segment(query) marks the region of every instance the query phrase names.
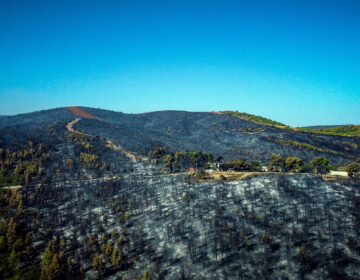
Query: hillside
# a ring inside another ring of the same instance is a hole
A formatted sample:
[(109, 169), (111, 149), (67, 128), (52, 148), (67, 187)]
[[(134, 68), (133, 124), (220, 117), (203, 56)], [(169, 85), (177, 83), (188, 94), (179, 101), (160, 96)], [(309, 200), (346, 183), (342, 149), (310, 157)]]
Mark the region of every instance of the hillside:
[[(67, 107), (20, 115), (0, 118), (0, 279), (48, 279), (196, 279), (359, 279), (360, 245), (358, 240), (360, 220), (360, 206), (359, 179), (321, 174), (328, 171), (326, 163), (319, 168), (309, 163), (315, 156), (324, 155), (334, 164), (350, 163), (360, 155), (357, 137), (319, 134), (294, 130), (247, 120), (231, 114), (212, 112), (163, 111), (139, 114), (127, 114), (86, 107)], [(260, 167), (265, 163), (269, 169), (266, 173)], [(290, 164), (294, 168), (282, 170)], [(283, 155), (273, 157), (273, 152)]]
[(320, 127), (313, 127), (301, 128), (300, 130), (308, 132), (323, 134), (333, 135), (350, 136), (360, 136), (360, 125), (346, 125), (342, 126), (334, 126), (326, 127), (327, 126)]
[[(37, 247), (45, 251), (53, 235), (54, 253), (63, 250), (73, 259), (71, 263), (74, 274), (69, 273), (66, 261), (60, 275), (67, 279), (74, 279), (83, 274), (86, 279), (136, 279), (148, 271), (153, 279), (318, 279), (359, 279), (359, 243), (356, 237), (359, 233), (358, 190), (354, 182), (328, 183), (314, 176), (301, 175), (283, 176), (268, 175), (243, 181), (229, 182), (207, 182), (188, 184), (183, 177), (174, 177), (167, 175), (147, 177), (138, 172), (123, 174), (119, 180), (67, 183), (44, 187), (41, 192), (32, 187), (24, 200), (24, 210), (34, 214), (17, 218), (24, 224), (23, 229), (33, 229), (33, 238)], [(93, 260), (96, 253), (101, 256), (102, 266), (98, 273), (93, 270)], [(355, 213), (352, 218), (344, 219), (350, 213)]]
[(322, 129), (333, 128), (346, 126), (350, 126), (352, 124), (347, 124), (349, 125), (321, 125), (309, 126), (301, 127), (299, 128), (312, 129)]
[(237, 117), (247, 120), (262, 124), (271, 125), (281, 126), (285, 126), (285, 125), (276, 121), (274, 121), (270, 119), (259, 116), (246, 113), (241, 113), (237, 111), (221, 111), (221, 113), (225, 114), (229, 114), (234, 116)]
[(360, 156), (360, 150), (358, 146), (358, 138), (314, 133), (310, 130), (298, 131), (291, 129), (283, 129), (277, 126), (259, 123), (260, 117), (246, 119), (226, 113), (218, 114), (203, 112), (163, 111), (138, 114), (127, 114), (100, 109), (80, 107), (61, 108), (14, 116), (0, 118), (0, 142), (5, 148), (26, 143), (30, 139), (38, 143), (45, 139), (51, 144), (55, 139), (48, 134), (48, 126), (57, 122), (65, 123), (77, 118), (81, 120), (74, 125), (74, 128), (89, 135), (102, 137), (110, 140), (127, 150), (138, 155), (146, 155), (155, 148), (166, 147), (169, 152), (182, 151), (199, 151), (220, 156), (227, 160), (232, 160), (240, 158), (262, 162), (267, 161), (273, 153), (281, 154), (285, 156), (296, 156), (308, 161), (319, 155), (327, 157), (333, 163), (339, 164), (348, 163)]

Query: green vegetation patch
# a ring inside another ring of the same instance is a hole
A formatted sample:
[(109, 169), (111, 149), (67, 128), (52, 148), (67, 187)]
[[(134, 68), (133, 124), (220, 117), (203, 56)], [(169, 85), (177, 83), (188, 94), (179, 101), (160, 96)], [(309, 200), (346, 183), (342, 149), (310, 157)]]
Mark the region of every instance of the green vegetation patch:
[(227, 162), (220, 164), (220, 169), (223, 171), (231, 170), (238, 171), (259, 171), (259, 163), (255, 162), (247, 162), (246, 160), (242, 159), (238, 159), (238, 160)]
[(350, 142), (341, 142), (345, 145), (346, 145), (350, 146), (355, 149), (359, 148), (358, 147), (358, 144)]
[(286, 126), (285, 125), (279, 122), (259, 116), (246, 113), (243, 112), (241, 113), (237, 111), (223, 111), (220, 113), (232, 115), (236, 117), (254, 122), (263, 124), (267, 125), (284, 126)]
[(18, 175), (16, 174), (8, 174), (4, 168), (3, 167), (0, 171), (0, 186), (11, 186), (20, 185), (21, 183), (21, 181)]
[(290, 140), (277, 140), (275, 141), (284, 145), (287, 145), (294, 146), (301, 149), (301, 148), (310, 149), (308, 150), (313, 150), (321, 152), (331, 153), (333, 154), (337, 154), (339, 153), (335, 151), (330, 149), (322, 148), (317, 147), (309, 144), (308, 143), (298, 142)]
[(7, 150), (0, 148), (0, 186), (12, 186), (25, 184), (28, 185), (31, 179), (36, 177), (37, 179), (41, 179), (43, 176), (43, 167), (47, 160), (49, 156), (45, 151), (44, 144), (39, 144), (36, 148), (31, 140), (30, 142), (29, 140), (28, 145), (15, 151)]
[(350, 126), (346, 126), (327, 128), (320, 129), (304, 128), (298, 128), (298, 130), (306, 132), (318, 133), (323, 134), (335, 135), (348, 136), (360, 136), (360, 125), (348, 125)]
[(162, 147), (152, 150), (149, 154), (150, 157), (155, 164), (163, 163), (165, 168), (161, 172), (170, 172), (170, 173), (179, 171), (184, 170), (190, 168), (199, 169), (204, 168), (206, 169), (211, 168), (212, 164), (215, 160), (213, 155), (209, 153), (210, 154), (199, 152), (183, 152), (177, 151), (174, 153), (167, 153), (166, 147)]

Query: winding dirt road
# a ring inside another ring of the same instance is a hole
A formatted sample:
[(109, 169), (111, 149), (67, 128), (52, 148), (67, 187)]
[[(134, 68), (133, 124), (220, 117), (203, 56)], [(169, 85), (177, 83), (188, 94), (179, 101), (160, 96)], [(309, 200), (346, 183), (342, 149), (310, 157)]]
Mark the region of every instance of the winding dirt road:
[[(119, 146), (114, 143), (110, 140), (106, 139), (106, 146), (113, 150), (119, 151), (126, 155), (131, 161), (136, 162), (137, 160), (136, 156), (133, 154), (123, 149)], [(78, 118), (77, 118), (73, 120), (66, 124), (66, 128), (69, 132), (73, 133), (82, 134), (80, 135), (90, 136), (90, 135), (77, 130), (72, 127), (82, 119)], [(141, 157), (141, 160), (147, 160), (147, 158), (143, 157)]]
[(74, 129), (73, 126), (82, 119), (78, 118), (77, 118), (73, 120), (66, 124), (66, 128), (69, 132), (74, 133), (81, 134), (87, 136), (89, 135), (87, 134)]

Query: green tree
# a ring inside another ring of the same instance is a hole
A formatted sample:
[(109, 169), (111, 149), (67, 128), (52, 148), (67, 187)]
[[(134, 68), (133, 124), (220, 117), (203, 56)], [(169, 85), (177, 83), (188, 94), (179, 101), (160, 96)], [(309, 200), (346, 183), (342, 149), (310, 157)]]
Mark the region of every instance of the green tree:
[[(103, 232), (101, 237), (104, 244), (106, 240), (106, 237), (105, 232), (104, 234)], [(105, 221), (105, 217), (104, 215), (104, 219)]]
[(93, 270), (97, 272), (98, 272), (99, 275), (100, 273), (103, 268), (103, 266), (102, 257), (96, 253), (93, 258), (92, 262)]
[(26, 234), (25, 243), (27, 245), (31, 245), (32, 243), (32, 238), (33, 240), (32, 235), (30, 231)]
[(159, 159), (163, 157), (165, 155), (166, 151), (166, 147), (162, 147), (158, 148), (152, 151), (151, 156), (154, 159)]
[(70, 170), (74, 168), (74, 163), (73, 159), (66, 159), (65, 162), (65, 164)]
[(117, 241), (115, 240), (118, 239), (119, 234), (118, 233), (115, 227), (111, 233), (111, 236), (113, 241)]
[(112, 253), (111, 260), (112, 266), (117, 267), (119, 266), (122, 259), (122, 255), (118, 248), (116, 247), (115, 246)]
[(95, 242), (92, 236), (90, 235), (89, 234), (87, 245), (88, 245), (88, 249), (91, 250), (93, 245), (94, 245)]
[(6, 236), (2, 235), (0, 237), (0, 251), (4, 251), (5, 250), (7, 246), (6, 242), (5, 237)]
[(23, 246), (23, 242), (22, 242), (21, 238), (19, 238), (13, 243), (12, 248), (12, 249), (16, 251), (16, 252), (20, 252), (21, 251)]
[(10, 268), (15, 269), (18, 265), (20, 261), (18, 253), (13, 249), (11, 252), (11, 253), (8, 259), (9, 264)]
[(113, 245), (111, 240), (109, 240), (106, 246), (105, 251), (105, 255), (108, 257), (110, 257), (113, 250)]
[(240, 159), (233, 161), (229, 162), (225, 162), (220, 165), (221, 170), (225, 170), (232, 169), (236, 171), (249, 171), (251, 168), (250, 163), (249, 163), (242, 159)]
[(167, 154), (163, 159), (164, 162), (166, 167), (168, 168), (171, 173), (173, 169), (173, 163), (174, 159), (172, 155), (171, 154)]
[(151, 278), (150, 274), (149, 269), (145, 269), (143, 276), (143, 280), (151, 280)]
[(7, 242), (11, 245), (16, 240), (17, 230), (17, 226), (16, 222), (15, 222), (13, 217), (11, 217), (8, 224), (7, 228), (6, 239), (7, 237)]
[(66, 246), (66, 240), (63, 238), (61, 238), (60, 242), (60, 246), (62, 250), (65, 250)]
[(272, 154), (270, 162), (268, 164), (269, 171), (277, 171), (275, 172), (281, 171), (284, 167), (285, 169), (285, 163), (286, 161), (284, 157), (279, 154)]
[(52, 261), (53, 256), (55, 252), (55, 247), (53, 241), (49, 241), (48, 245), (43, 256), (41, 261), (41, 265), (44, 267), (49, 265)]
[(313, 166), (313, 168), (316, 173), (323, 174), (328, 173), (329, 171), (328, 164), (329, 166), (329, 161), (327, 158), (320, 156), (315, 158), (310, 162)]
[(31, 261), (33, 259), (35, 252), (35, 250), (32, 245), (27, 245), (25, 249), (26, 250), (26, 254), (28, 261)]
[(48, 265), (43, 266), (42, 272), (41, 275), (41, 280), (50, 280), (61, 279), (66, 278), (67, 264), (66, 266), (65, 258), (63, 252), (59, 252), (61, 253), (56, 253), (52, 255), (51, 261), (46, 264)]
[(286, 161), (285, 162), (285, 168), (290, 171), (295, 171), (295, 172), (299, 171), (300, 166), (303, 164), (302, 160), (300, 158), (294, 157), (287, 157)]
[(349, 165), (348, 166), (346, 170), (350, 178), (351, 177), (355, 177), (360, 178), (360, 164), (356, 162), (354, 162)]
[(250, 169), (250, 164), (244, 160), (240, 159), (234, 162), (234, 166), (233, 167), (235, 171), (249, 171)]
[(181, 160), (182, 154), (181, 152), (177, 151), (175, 154), (174, 158), (176, 162), (179, 162)]
[(313, 171), (313, 167), (312, 164), (306, 163), (302, 165), (301, 165), (299, 169), (299, 172), (302, 173), (311, 173)]

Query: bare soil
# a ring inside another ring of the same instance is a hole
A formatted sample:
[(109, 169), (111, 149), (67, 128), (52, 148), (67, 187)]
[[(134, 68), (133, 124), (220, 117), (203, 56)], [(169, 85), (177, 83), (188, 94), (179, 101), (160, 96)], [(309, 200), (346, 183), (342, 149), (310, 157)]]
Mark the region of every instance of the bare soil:
[(75, 106), (71, 106), (66, 108), (74, 115), (83, 117), (91, 119), (104, 120), (100, 118), (81, 109)]

